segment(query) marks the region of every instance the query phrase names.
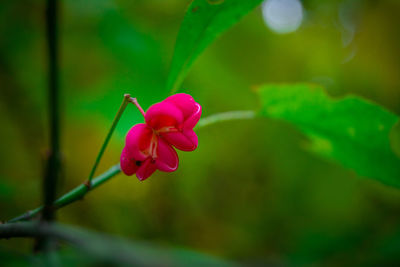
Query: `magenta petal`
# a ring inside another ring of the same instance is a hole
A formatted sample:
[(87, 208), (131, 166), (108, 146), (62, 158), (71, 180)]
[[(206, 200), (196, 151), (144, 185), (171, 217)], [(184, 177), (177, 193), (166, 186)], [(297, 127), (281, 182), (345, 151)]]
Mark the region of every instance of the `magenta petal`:
[(159, 138), (158, 140), (157, 153), (156, 165), (159, 170), (166, 172), (171, 172), (175, 171), (178, 167), (179, 163), (179, 159), (177, 154), (175, 150), (165, 141), (163, 139)]
[(128, 133), (126, 137), (126, 148), (128, 152), (129, 150), (130, 155), (136, 159), (141, 161), (145, 160), (148, 156), (148, 151), (150, 146), (150, 142), (153, 134), (152, 129), (145, 124), (137, 124), (131, 128)]
[(196, 108), (194, 112), (191, 116), (186, 119), (185, 120), (184, 125), (183, 123), (183, 128), (188, 129), (193, 129), (200, 119), (202, 112), (202, 110), (201, 105), (200, 105), (196, 103)]
[(156, 169), (156, 165), (153, 161), (152, 158), (149, 157), (144, 161), (138, 169), (136, 173), (137, 178), (141, 181), (145, 180), (146, 179), (152, 175), (155, 171)]
[(121, 154), (120, 163), (121, 170), (127, 175), (130, 176), (134, 174), (138, 169), (139, 168), (136, 164), (136, 161), (132, 158), (130, 156), (128, 152), (127, 154), (126, 148), (124, 148)]
[(182, 113), (174, 104), (164, 101), (153, 105), (146, 111), (145, 118), (146, 122), (149, 126), (155, 130), (158, 130), (162, 128), (172, 126), (177, 126), (183, 123), (183, 117)]
[(185, 129), (181, 132), (175, 132), (163, 133), (162, 135), (165, 140), (174, 146), (178, 149), (184, 151), (192, 151), (196, 149), (198, 144), (198, 139), (196, 133), (191, 129)]
[(179, 93), (168, 97), (164, 101), (172, 103), (181, 110), (182, 113), (185, 119), (191, 116), (196, 110), (196, 104), (197, 104), (191, 96), (187, 94), (183, 93)]
[(178, 94), (176, 94), (169, 97), (164, 100), (165, 102), (169, 102), (174, 104), (174, 105), (180, 109), (184, 117), (184, 123), (182, 128), (186, 128), (187, 129), (192, 128), (196, 125), (200, 118), (201, 114), (201, 106), (197, 103), (194, 100), (190, 95), (182, 93)]

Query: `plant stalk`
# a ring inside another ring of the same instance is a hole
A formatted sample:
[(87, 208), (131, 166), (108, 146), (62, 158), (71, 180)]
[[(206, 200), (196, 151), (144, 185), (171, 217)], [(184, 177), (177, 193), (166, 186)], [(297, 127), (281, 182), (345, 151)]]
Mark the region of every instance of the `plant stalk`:
[(51, 207), (56, 197), (57, 186), (60, 169), (60, 145), (59, 138), (60, 134), (59, 109), (59, 81), (58, 58), (58, 38), (57, 27), (58, 5), (57, 0), (47, 0), (46, 13), (46, 31), (48, 51), (48, 90), (50, 134), (50, 149), (48, 157), (46, 169), (43, 182), (44, 205), (43, 212), (43, 220), (50, 221), (54, 220), (54, 209)]
[(214, 114), (200, 120), (197, 125), (196, 124), (195, 130), (217, 123), (225, 121), (237, 120), (242, 119), (252, 119), (256, 117), (256, 112), (251, 110), (245, 110), (241, 111), (231, 111), (220, 113)]
[[(116, 175), (121, 172), (119, 164), (116, 164), (108, 170), (102, 174), (92, 180), (92, 185), (89, 191), (85, 184), (81, 184), (56, 200), (53, 204), (54, 209), (58, 209), (74, 202), (81, 199), (90, 191), (96, 188)], [(14, 223), (19, 221), (23, 221), (30, 220), (42, 211), (44, 207), (42, 206), (35, 209), (29, 211), (23, 214), (8, 221), (7, 223)]]
[(94, 176), (95, 172), (102, 157), (108, 144), (115, 129), (124, 111), (129, 103), (133, 101), (129, 94), (125, 94), (123, 100), (119, 109), (114, 119), (110, 129), (100, 150), (96, 158), (95, 162), (91, 171), (89, 175), (88, 180), (86, 186), (89, 188), (93, 186), (92, 184), (92, 180)]
[[(108, 170), (102, 174), (92, 180), (90, 189), (85, 183), (78, 186), (56, 200), (53, 205), (55, 209), (61, 208), (83, 198), (89, 191), (94, 189), (110, 179), (122, 171), (118, 163)], [(204, 127), (217, 123), (225, 121), (235, 120), (242, 119), (251, 119), (256, 117), (256, 112), (252, 111), (229, 111), (231, 112), (220, 113), (209, 116), (200, 120), (198, 124), (195, 129), (197, 130)], [(6, 222), (8, 223), (12, 223), (29, 220), (33, 218), (43, 210), (43, 205), (41, 207), (34, 209), (12, 219)], [(131, 99), (128, 100), (131, 102)]]

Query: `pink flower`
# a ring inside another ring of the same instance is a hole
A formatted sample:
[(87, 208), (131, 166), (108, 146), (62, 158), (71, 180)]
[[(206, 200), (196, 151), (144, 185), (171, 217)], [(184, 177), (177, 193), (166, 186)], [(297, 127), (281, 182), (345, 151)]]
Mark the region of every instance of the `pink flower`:
[(121, 155), (120, 165), (123, 172), (127, 175), (131, 175), (135, 174), (139, 180), (145, 180), (154, 173), (156, 169), (166, 172), (173, 172), (178, 168), (179, 162), (179, 158), (173, 146), (179, 150), (188, 151), (192, 151), (196, 149), (198, 144), (197, 136), (193, 129), (199, 120), (201, 115), (201, 106), (192, 99), (191, 95), (180, 93), (171, 96), (162, 101), (151, 106), (144, 115), (145, 123), (137, 124), (130, 129), (126, 137), (126, 143)]

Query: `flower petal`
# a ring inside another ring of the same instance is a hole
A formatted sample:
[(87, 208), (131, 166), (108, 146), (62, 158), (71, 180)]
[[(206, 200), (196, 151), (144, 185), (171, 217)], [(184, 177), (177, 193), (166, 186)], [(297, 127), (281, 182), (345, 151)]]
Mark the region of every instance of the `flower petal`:
[(193, 97), (188, 94), (183, 93), (179, 93), (168, 97), (163, 101), (173, 103), (174, 105), (180, 109), (185, 119), (189, 117), (195, 112), (197, 103), (194, 101)]
[(183, 123), (183, 128), (186, 129), (193, 129), (200, 119), (202, 112), (202, 110), (201, 105), (196, 103), (196, 108), (194, 112), (191, 116), (186, 119), (185, 120), (184, 125)]
[(172, 103), (181, 110), (182, 113), (184, 118), (184, 123), (182, 128), (186, 128), (187, 129), (192, 128), (196, 125), (200, 118), (201, 114), (201, 105), (194, 101), (194, 99), (190, 95), (182, 93), (181, 93), (170, 96), (163, 101)]
[(127, 175), (129, 176), (133, 175), (137, 171), (139, 167), (135, 159), (130, 156), (126, 149), (127, 148), (124, 148), (121, 154), (120, 163), (121, 170)]
[(172, 147), (165, 141), (161, 138), (158, 138), (157, 154), (156, 165), (159, 170), (166, 172), (171, 172), (175, 171), (178, 167), (179, 163), (179, 159), (177, 154), (173, 147)]
[(130, 129), (126, 137), (126, 148), (132, 156), (137, 160), (143, 161), (148, 157), (149, 153), (150, 145), (153, 133), (151, 128), (146, 125), (147, 124), (137, 124)]
[(174, 146), (178, 149), (184, 151), (192, 151), (196, 149), (198, 145), (198, 139), (196, 133), (191, 129), (185, 129), (180, 132), (174, 132), (162, 133), (162, 137), (168, 142)]
[(168, 102), (164, 101), (153, 105), (149, 108), (145, 114), (145, 118), (147, 125), (156, 130), (163, 129), (161, 128), (173, 126), (177, 127), (177, 126), (182, 124), (183, 120), (183, 116), (181, 111), (173, 104)]
[(144, 161), (138, 169), (136, 173), (137, 178), (141, 181), (145, 180), (153, 174), (157, 168), (155, 163), (152, 158), (149, 157)]

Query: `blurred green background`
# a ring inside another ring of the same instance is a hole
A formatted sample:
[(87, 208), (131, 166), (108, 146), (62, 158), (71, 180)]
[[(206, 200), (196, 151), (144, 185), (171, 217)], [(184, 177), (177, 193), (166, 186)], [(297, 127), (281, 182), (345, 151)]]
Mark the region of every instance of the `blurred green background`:
[[(246, 263), (294, 265), (311, 264), (323, 265), (394, 264), (400, 262), (400, 191), (357, 175), (353, 172), (312, 154), (303, 149), (308, 140), (292, 126), (283, 122), (265, 119), (234, 121), (217, 124), (198, 130), (199, 148), (193, 153), (179, 152), (180, 166), (175, 173), (157, 173), (144, 182), (120, 174), (78, 202), (58, 211), (59, 221), (134, 240), (141, 240), (169, 247), (183, 247)], [(327, 1), (303, 0), (304, 16), (301, 26), (295, 31), (287, 34), (278, 34), (265, 25), (260, 6), (253, 11), (210, 46), (195, 63), (180, 91), (189, 93), (203, 106), (203, 117), (223, 111), (260, 108), (254, 89), (264, 83), (312, 82), (323, 85), (331, 95), (357, 94), (380, 104), (395, 113), (400, 115), (400, 2), (396, 0), (331, 0)], [(60, 32), (61, 68), (63, 174), (59, 194), (66, 192), (85, 180), (125, 93), (134, 95), (145, 108), (169, 95), (165, 85), (177, 33), (189, 1), (177, 0), (96, 0), (80, 1), (66, 0), (61, 2)], [(48, 137), (47, 124), (47, 72), (44, 18), (45, 1), (29, 0), (21, 1), (3, 0), (0, 5), (0, 137), (0, 220), (7, 220), (42, 203), (41, 186)], [(127, 109), (101, 163), (98, 174), (118, 162), (127, 129), (144, 120), (133, 106)], [(21, 240), (0, 241), (0, 250), (30, 252), (33, 241)]]

